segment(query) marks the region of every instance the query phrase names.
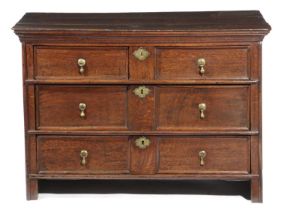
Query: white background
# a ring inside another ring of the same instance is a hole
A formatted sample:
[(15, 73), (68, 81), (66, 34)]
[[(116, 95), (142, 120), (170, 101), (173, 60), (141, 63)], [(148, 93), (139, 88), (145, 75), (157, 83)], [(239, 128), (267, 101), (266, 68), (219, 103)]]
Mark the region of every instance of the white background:
[[(281, 11), (277, 0), (208, 0), (188, 1), (172, 0), (168, 1), (160, 0), (133, 0), (129, 1), (121, 0), (78, 0), (74, 1), (68, 0), (44, 1), (36, 0), (0, 1), (0, 43), (0, 89), (1, 93), (0, 102), (0, 177), (0, 209), (81, 209), (135, 209), (208, 209), (212, 208), (221, 209), (280, 209), (281, 189), (280, 167), (281, 163), (280, 139), (281, 101), (281, 89), (280, 85), (281, 69), (281, 56), (280, 49), (281, 36), (280, 25)], [(273, 29), (263, 42), (263, 162), (264, 184), (264, 204), (253, 204), (239, 196), (175, 195), (131, 195), (121, 194), (117, 195), (81, 194), (54, 195), (50, 194), (39, 196), (39, 200), (27, 202), (25, 196), (24, 139), (22, 97), (21, 64), (21, 44), (10, 28), (22, 17), (25, 12), (121, 12), (154, 11), (193, 11), (216, 10), (254, 10), (260, 10)]]

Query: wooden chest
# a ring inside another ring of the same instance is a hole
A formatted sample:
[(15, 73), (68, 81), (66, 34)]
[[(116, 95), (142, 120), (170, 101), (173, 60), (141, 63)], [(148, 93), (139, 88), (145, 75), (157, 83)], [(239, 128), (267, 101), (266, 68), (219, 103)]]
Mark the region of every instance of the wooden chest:
[(22, 44), (23, 60), (23, 77), (26, 151), (27, 199), (37, 199), (40, 180), (53, 179), (78, 179), (193, 180), (250, 180), (251, 200), (255, 202), (262, 202), (261, 109), (261, 41), (271, 28), (264, 20), (259, 11), (236, 11), (230, 12), (130, 13), (102, 14), (64, 14), (28, 13), (13, 27)]

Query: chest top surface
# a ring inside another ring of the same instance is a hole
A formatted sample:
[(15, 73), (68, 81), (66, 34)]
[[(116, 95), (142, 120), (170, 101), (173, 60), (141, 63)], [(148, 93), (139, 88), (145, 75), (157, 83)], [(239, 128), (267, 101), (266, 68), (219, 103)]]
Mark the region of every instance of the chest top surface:
[(213, 11), (211, 12), (160, 12), (138, 13), (26, 13), (18, 23), (13, 28), (16, 33), (21, 33), (49, 31), (62, 31), (69, 32), (73, 31), (88, 32), (94, 32), (98, 31), (103, 32), (124, 32), (128, 31), (147, 32), (151, 31), (166, 32), (179, 32), (183, 31), (188, 32), (196, 32), (200, 31), (211, 32), (221, 32), (228, 31), (244, 33), (247, 32), (266, 35), (269, 32), (270, 28), (269, 24), (264, 19), (259, 11)]

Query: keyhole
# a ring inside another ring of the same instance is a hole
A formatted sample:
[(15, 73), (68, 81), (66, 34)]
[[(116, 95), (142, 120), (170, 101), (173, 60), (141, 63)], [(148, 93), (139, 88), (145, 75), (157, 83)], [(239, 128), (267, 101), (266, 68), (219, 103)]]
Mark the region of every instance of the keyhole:
[(144, 140), (142, 140), (142, 145), (144, 145)]
[(142, 89), (141, 89), (141, 93), (142, 95), (144, 90)]

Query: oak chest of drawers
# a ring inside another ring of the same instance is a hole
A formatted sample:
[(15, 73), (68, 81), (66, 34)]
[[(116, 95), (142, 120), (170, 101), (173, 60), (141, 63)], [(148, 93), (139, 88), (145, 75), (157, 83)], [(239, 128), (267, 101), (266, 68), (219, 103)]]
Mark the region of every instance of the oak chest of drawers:
[(270, 26), (266, 23), (258, 11), (238, 11), (236, 12), (207, 12), (100, 14), (66, 14), (28, 13), (15, 25), (14, 30), (22, 42), (25, 124), (27, 183), (27, 199), (37, 199), (39, 182), (46, 179), (106, 179), (193, 180), (250, 180), (251, 201), (262, 202), (261, 131), (261, 41), (270, 30)]

